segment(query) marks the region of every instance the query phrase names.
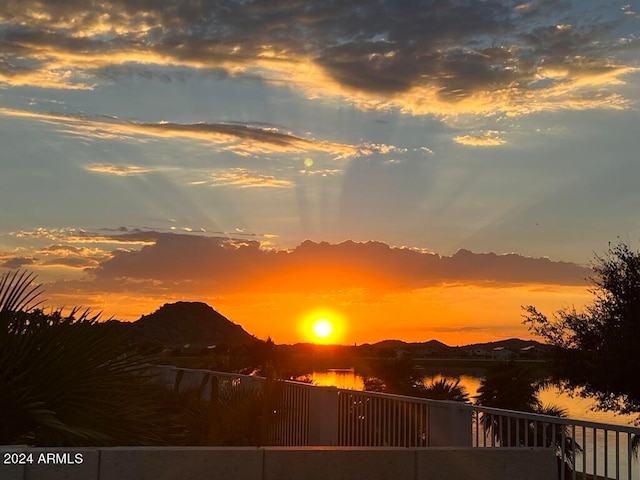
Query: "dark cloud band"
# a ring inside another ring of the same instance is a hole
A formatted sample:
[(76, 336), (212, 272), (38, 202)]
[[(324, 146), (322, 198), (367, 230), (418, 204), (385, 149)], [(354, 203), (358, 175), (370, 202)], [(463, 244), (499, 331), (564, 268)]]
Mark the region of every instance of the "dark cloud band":
[(535, 283), (569, 285), (585, 285), (585, 279), (591, 275), (591, 269), (567, 262), (554, 262), (544, 258), (530, 258), (515, 254), (503, 255), (474, 253), (463, 249), (452, 256), (445, 256), (404, 248), (394, 248), (380, 242), (360, 243), (349, 241), (338, 244), (304, 242), (291, 251), (261, 250), (259, 241), (159, 233), (154, 235), (155, 243), (134, 251), (116, 251), (112, 256), (90, 272), (100, 281), (109, 281), (120, 278), (140, 279), (173, 282), (185, 281), (208, 284), (215, 291), (250, 291), (254, 289), (268, 291), (313, 291), (358, 288), (401, 290), (421, 288), (449, 283), (501, 285)]
[[(610, 87), (624, 75), (638, 68), (620, 55), (620, 51), (638, 50), (639, 38), (629, 33), (626, 24), (634, 19), (623, 10), (614, 11), (606, 1), (590, 7), (577, 2), (542, 0), (519, 4), (496, 0), (480, 2), (428, 0), (367, 2), (356, 0), (333, 2), (248, 1), (184, 2), (169, 0), (110, 0), (103, 2), (12, 0), (0, 5), (0, 48), (6, 55), (0, 62), (0, 82), (68, 88), (90, 87), (86, 75), (117, 75), (118, 68), (128, 72), (132, 65), (176, 65), (215, 72), (219, 78), (249, 72), (276, 82), (285, 82), (316, 95), (338, 95), (364, 105), (392, 105), (413, 112), (496, 113), (500, 111), (516, 113), (555, 108), (619, 107), (623, 103)], [(310, 79), (309, 68), (315, 68), (320, 77)], [(588, 101), (593, 94), (599, 96), (596, 102)], [(570, 94), (571, 101), (561, 99)]]

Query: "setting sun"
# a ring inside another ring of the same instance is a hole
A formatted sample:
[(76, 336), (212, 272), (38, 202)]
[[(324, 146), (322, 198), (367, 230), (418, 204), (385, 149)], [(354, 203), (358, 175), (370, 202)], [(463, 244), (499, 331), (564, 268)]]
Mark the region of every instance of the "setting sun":
[(314, 322), (313, 327), (312, 325), (312, 330), (315, 336), (319, 338), (324, 339), (328, 338), (333, 332), (334, 328), (332, 323), (328, 319), (324, 318), (320, 318)]
[(320, 344), (332, 344), (339, 343), (343, 338), (345, 331), (345, 323), (341, 315), (334, 311), (326, 309), (319, 309), (310, 312), (305, 315), (300, 325), (300, 330), (304, 337), (309, 341)]

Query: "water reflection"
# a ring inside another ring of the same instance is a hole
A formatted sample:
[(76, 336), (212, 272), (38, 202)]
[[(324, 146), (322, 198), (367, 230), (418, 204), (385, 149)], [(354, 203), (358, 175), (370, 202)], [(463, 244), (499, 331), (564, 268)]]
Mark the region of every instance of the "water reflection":
[(348, 369), (333, 369), (323, 372), (312, 372), (311, 379), (315, 385), (324, 386), (335, 386), (339, 388), (355, 390), (364, 390), (363, 378), (355, 373), (354, 369), (350, 368)]

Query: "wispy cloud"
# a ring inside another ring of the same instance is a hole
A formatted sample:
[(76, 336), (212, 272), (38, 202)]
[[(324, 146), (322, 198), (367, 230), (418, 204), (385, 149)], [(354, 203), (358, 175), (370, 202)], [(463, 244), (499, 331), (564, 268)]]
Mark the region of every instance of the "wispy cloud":
[(78, 228), (70, 227), (53, 228), (45, 227), (39, 227), (34, 229), (11, 232), (8, 235), (17, 239), (34, 241), (39, 242), (54, 242), (55, 245), (65, 245), (65, 248), (78, 248), (72, 245), (83, 244), (91, 244), (95, 245), (104, 244), (115, 244), (142, 245), (153, 244), (157, 237), (158, 233), (154, 232), (150, 234), (143, 230), (137, 229), (130, 230), (125, 227), (118, 229), (114, 232), (103, 233), (90, 231)]
[[(106, 252), (111, 254), (110, 245), (117, 249), (134, 249), (154, 244), (164, 237), (175, 238), (173, 231), (179, 229), (175, 227), (162, 231), (153, 228), (129, 227), (122, 226), (115, 228), (106, 228), (95, 230), (88, 230), (72, 227), (54, 228), (40, 227), (30, 230), (24, 230), (13, 232), (6, 235), (17, 239), (38, 242), (38, 246), (34, 252), (40, 256), (54, 254), (61, 257), (73, 255), (92, 256), (104, 256)], [(279, 237), (272, 233), (264, 233), (246, 232), (241, 229), (225, 232), (221, 231), (209, 232), (202, 228), (182, 227), (184, 231), (196, 232), (210, 236), (204, 237), (214, 241), (228, 241), (231, 236), (236, 238), (245, 237), (253, 239), (271, 239)], [(0, 253), (0, 260), (17, 256), (16, 254)]]
[(319, 176), (324, 177), (331, 176), (339, 174), (344, 173), (344, 171), (340, 169), (304, 169), (299, 171), (301, 174), (309, 176)]
[(97, 164), (93, 164), (85, 167), (88, 171), (99, 173), (109, 174), (119, 176), (130, 176), (139, 175), (153, 171), (153, 169), (132, 165)]
[(486, 131), (481, 134), (477, 135), (466, 135), (458, 136), (454, 137), (454, 141), (462, 145), (469, 146), (498, 146), (502, 145), (507, 142), (499, 136), (500, 132), (494, 131)]
[(256, 173), (243, 168), (233, 168), (228, 171), (217, 173), (211, 175), (211, 185), (224, 186), (251, 187), (289, 188), (293, 186), (293, 182), (285, 179), (279, 179), (273, 176)]
[[(275, 127), (258, 127), (234, 123), (208, 123), (182, 124), (166, 122), (146, 123), (122, 120), (114, 117), (36, 112), (4, 108), (0, 108), (0, 115), (33, 119), (51, 124), (61, 131), (90, 139), (116, 138), (121, 140), (140, 141), (171, 138), (195, 140), (214, 145), (221, 151), (230, 151), (242, 156), (257, 154), (325, 152), (340, 157), (355, 155), (358, 150), (355, 146), (299, 137), (290, 132), (281, 132)], [(102, 173), (115, 173), (120, 169), (107, 167), (100, 169)], [(121, 174), (133, 174), (124, 170)]]

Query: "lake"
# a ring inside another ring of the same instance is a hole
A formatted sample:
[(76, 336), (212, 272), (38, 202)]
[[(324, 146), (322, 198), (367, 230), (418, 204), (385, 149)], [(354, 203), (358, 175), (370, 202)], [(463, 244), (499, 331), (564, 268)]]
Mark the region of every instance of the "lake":
[[(556, 386), (549, 386), (539, 392), (539, 398), (544, 405), (553, 404), (565, 409), (568, 417), (577, 419), (621, 425), (631, 425), (635, 417), (631, 415), (619, 415), (609, 412), (595, 412), (591, 410), (595, 401), (575, 396), (571, 396), (567, 393), (560, 391)], [(466, 369), (441, 367), (441, 368), (425, 370), (425, 379), (427, 383), (444, 377), (451, 380), (459, 379), (461, 384), (469, 394), (472, 399), (476, 394), (483, 376), (483, 369)], [(335, 386), (339, 388), (358, 390), (363, 390), (363, 380), (352, 368), (344, 368), (312, 373), (311, 377), (315, 385)]]

